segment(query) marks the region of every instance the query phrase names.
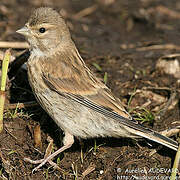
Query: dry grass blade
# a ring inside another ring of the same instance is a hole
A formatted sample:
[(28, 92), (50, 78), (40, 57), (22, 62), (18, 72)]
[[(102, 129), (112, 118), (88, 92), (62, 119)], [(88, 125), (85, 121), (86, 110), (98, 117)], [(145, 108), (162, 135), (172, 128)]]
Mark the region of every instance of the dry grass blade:
[(95, 165), (94, 164), (90, 164), (86, 170), (82, 173), (83, 178), (84, 177), (91, 173), (91, 172), (95, 170)]

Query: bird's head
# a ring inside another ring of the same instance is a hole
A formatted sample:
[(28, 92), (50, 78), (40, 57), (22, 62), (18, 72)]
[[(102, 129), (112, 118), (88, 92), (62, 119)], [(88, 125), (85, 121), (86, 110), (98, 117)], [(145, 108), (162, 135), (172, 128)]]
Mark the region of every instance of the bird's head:
[(25, 36), (29, 43), (32, 51), (35, 51), (41, 53), (48, 53), (49, 51), (53, 51), (53, 49), (64, 43), (66, 43), (71, 40), (69, 30), (64, 20), (60, 14), (56, 11), (51, 8), (46, 7), (42, 7), (33, 11), (33, 12), (28, 21), (23, 28), (20, 29), (16, 31), (16, 32), (21, 34)]

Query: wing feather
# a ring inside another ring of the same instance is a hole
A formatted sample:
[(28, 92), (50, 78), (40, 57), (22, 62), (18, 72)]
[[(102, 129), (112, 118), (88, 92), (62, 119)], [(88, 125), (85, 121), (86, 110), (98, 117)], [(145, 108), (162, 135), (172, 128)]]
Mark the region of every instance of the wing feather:
[[(74, 59), (77, 58), (77, 52), (72, 56), (59, 55), (58, 58), (62, 58), (57, 62), (56, 60), (56, 65), (52, 62), (44, 63), (44, 69), (43, 67), (42, 77), (47, 87), (55, 91), (59, 94), (66, 97), (71, 99), (108, 117), (118, 121), (128, 129), (129, 128), (131, 132), (142, 137), (149, 139), (162, 144), (175, 150), (177, 149), (178, 143), (160, 134), (141, 125), (131, 117), (122, 106), (121, 102), (118, 98), (114, 97), (110, 90), (100, 80), (95, 77), (85, 65), (82, 59), (78, 57), (79, 62), (74, 63)], [(61, 67), (55, 71), (54, 70), (53, 67), (57, 67)], [(48, 71), (46, 71), (47, 67), (46, 66), (48, 63)], [(67, 60), (72, 62), (67, 64)], [(53, 73), (49, 70), (52, 69), (54, 72)], [(69, 53), (73, 55), (73, 52)]]

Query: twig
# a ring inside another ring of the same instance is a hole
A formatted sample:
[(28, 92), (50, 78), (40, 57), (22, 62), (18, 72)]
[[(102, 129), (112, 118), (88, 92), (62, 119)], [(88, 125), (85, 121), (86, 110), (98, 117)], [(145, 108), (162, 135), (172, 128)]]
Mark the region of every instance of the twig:
[[(172, 89), (173, 88), (163, 87), (143, 87), (142, 90), (163, 90), (170, 91), (171, 93)], [(180, 89), (176, 89), (177, 92), (180, 92)]]
[(166, 49), (173, 49), (180, 50), (180, 46), (179, 46), (172, 44), (167, 44), (163, 45), (154, 45), (146, 47), (144, 47), (136, 48), (137, 51), (142, 51), (151, 50)]
[(82, 10), (76, 14), (71, 17), (74, 19), (79, 19), (91, 14), (92, 13), (99, 7), (95, 4), (96, 5), (93, 5), (89, 7)]
[(29, 48), (29, 44), (26, 42), (14, 42), (0, 41), (0, 48), (11, 48), (20, 49), (24, 49)]
[(176, 54), (169, 54), (161, 57), (160, 59), (171, 58), (179, 57), (180, 55), (179, 53), (174, 53)]
[(31, 107), (38, 106), (38, 103), (35, 101), (28, 101), (30, 102), (19, 103), (9, 104), (5, 106), (5, 109), (14, 109), (18, 107), (19, 109)]
[(171, 91), (173, 89), (166, 87), (144, 87), (141, 89), (146, 90), (164, 90)]
[[(4, 128), (7, 133), (13, 138), (17, 141), (19, 139), (11, 133), (6, 126), (5, 124), (5, 128)], [(22, 145), (22, 144), (21, 143), (21, 145)]]

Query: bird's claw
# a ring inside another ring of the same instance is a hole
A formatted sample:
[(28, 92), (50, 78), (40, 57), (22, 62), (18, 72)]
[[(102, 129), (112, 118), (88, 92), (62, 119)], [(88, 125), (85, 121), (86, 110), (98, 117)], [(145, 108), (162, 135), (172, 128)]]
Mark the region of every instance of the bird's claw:
[(37, 170), (42, 167), (46, 162), (50, 162), (48, 163), (55, 169), (59, 168), (58, 167), (58, 165), (51, 160), (47, 160), (46, 158), (38, 160), (32, 160), (29, 158), (24, 158), (24, 161), (28, 162), (32, 164), (40, 164), (32, 170), (32, 175), (35, 171), (39, 171)]

